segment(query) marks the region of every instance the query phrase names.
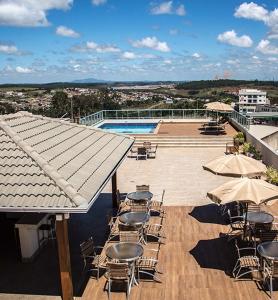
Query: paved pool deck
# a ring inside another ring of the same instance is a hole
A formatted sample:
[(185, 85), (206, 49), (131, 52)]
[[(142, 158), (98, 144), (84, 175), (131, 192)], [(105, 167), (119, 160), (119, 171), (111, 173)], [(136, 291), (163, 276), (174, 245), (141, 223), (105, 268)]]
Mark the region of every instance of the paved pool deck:
[[(156, 159), (140, 160), (137, 161), (133, 158), (126, 158), (117, 173), (118, 183), (119, 190), (124, 193), (134, 191), (137, 184), (149, 184), (152, 192), (158, 195), (162, 194), (163, 189), (165, 189), (165, 205), (188, 206), (196, 206), (211, 203), (206, 197), (207, 192), (223, 183), (232, 179), (231, 177), (219, 176), (215, 175), (210, 172), (204, 170), (202, 166), (207, 162), (217, 157), (224, 155), (225, 148), (221, 148), (158, 148)], [(111, 186), (109, 182), (104, 191), (111, 192)]]

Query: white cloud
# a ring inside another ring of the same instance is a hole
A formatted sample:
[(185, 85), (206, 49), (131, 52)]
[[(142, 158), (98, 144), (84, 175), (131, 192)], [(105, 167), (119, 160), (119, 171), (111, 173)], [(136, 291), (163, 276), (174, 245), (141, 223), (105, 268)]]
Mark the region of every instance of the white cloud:
[(278, 60), (278, 58), (274, 57), (268, 57), (267, 60), (273, 62), (277, 62)]
[(250, 19), (254, 20), (265, 21), (268, 17), (268, 12), (264, 7), (260, 6), (253, 2), (247, 3), (248, 2), (244, 2), (237, 8), (234, 14), (235, 17), (242, 18)]
[(195, 53), (191, 56), (196, 59), (200, 59), (201, 57), (202, 56), (198, 53)]
[(186, 12), (184, 5), (182, 4), (175, 8), (173, 4), (173, 1), (167, 1), (163, 2), (158, 5), (153, 6), (151, 9), (151, 14), (155, 15), (170, 14), (175, 14), (179, 16), (183, 16), (187, 13)]
[(59, 35), (66, 37), (77, 38), (80, 36), (79, 33), (75, 32), (74, 30), (64, 26), (58, 26), (56, 29), (56, 34)]
[(238, 64), (241, 62), (237, 59), (230, 59), (226, 61), (227, 64), (234, 65)]
[(270, 11), (259, 5), (253, 2), (248, 3), (244, 2), (237, 8), (234, 15), (240, 18), (244, 18), (264, 22), (270, 29), (268, 36), (269, 39), (278, 39), (278, 9), (276, 8), (272, 11)]
[(277, 55), (278, 55), (278, 47), (271, 45), (270, 41), (268, 40), (261, 40), (258, 45), (257, 48), (257, 50), (264, 54)]
[(18, 55), (20, 52), (17, 48), (16, 46), (7, 44), (1, 44), (0, 42), (0, 53), (11, 55)]
[(177, 35), (179, 33), (178, 29), (170, 29), (169, 32), (170, 35)]
[(29, 68), (25, 68), (20, 66), (17, 66), (15, 70), (16, 70), (17, 73), (28, 74), (33, 72), (33, 70)]
[(220, 42), (228, 44), (239, 47), (243, 47), (248, 48), (246, 47), (251, 47), (253, 43), (252, 39), (247, 35), (237, 36), (237, 33), (233, 30), (229, 31), (227, 31), (221, 34), (219, 34), (217, 38)]
[(138, 48), (148, 48), (159, 51), (164, 52), (169, 52), (171, 51), (167, 43), (159, 41), (156, 37), (147, 37), (140, 40), (134, 41), (131, 43), (133, 47)]
[(173, 1), (169, 1), (167, 2), (163, 2), (157, 6), (155, 6), (151, 9), (151, 13), (155, 15), (166, 14), (171, 14), (172, 12)]
[(135, 53), (133, 52), (126, 51), (127, 52), (125, 52), (122, 54), (122, 58), (129, 60), (136, 59), (137, 57)]
[(70, 8), (74, 0), (45, 0), (41, 1), (35, 0), (24, 0), (26, 1), (18, 0), (10, 0), (6, 1), (0, 0), (0, 25), (11, 26), (31, 26), (29, 27), (38, 26), (48, 26), (49, 24), (47, 17), (47, 11), (54, 9), (60, 9), (65, 10)]
[(99, 6), (104, 4), (108, 1), (106, 0), (92, 0), (92, 4), (96, 6)]
[(80, 52), (96, 51), (98, 53), (116, 53), (121, 51), (119, 48), (113, 45), (100, 45), (92, 41), (88, 41), (85, 45), (79, 45), (72, 48), (73, 51)]
[(252, 55), (252, 59), (257, 60), (259, 59), (259, 57), (254, 55), (253, 57)]
[(172, 64), (172, 60), (168, 59), (166, 59), (165, 61), (164, 59), (164, 64), (168, 65)]
[(182, 3), (176, 10), (176, 14), (180, 16), (185, 16), (186, 15), (186, 11), (184, 6)]

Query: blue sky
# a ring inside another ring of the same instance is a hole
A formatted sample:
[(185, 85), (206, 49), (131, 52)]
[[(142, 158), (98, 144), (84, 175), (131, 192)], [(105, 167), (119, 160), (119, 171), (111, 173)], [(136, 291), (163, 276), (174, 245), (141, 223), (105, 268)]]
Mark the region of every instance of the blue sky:
[(0, 83), (48, 82), (57, 81), (68, 81), (85, 78), (94, 78), (110, 80), (190, 80), (222, 78), (278, 80), (278, 3), (272, 0), (249, 2), (234, 0), (225, 1), (213, 0), (163, 1), (145, 0), (0, 0)]

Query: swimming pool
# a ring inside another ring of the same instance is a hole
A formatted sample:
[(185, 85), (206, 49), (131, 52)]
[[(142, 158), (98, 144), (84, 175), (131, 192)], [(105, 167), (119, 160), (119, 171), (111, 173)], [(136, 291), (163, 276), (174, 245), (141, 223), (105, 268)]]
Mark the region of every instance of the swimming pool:
[(134, 134), (138, 134), (153, 133), (157, 125), (157, 123), (105, 123), (99, 126), (99, 128), (100, 128), (107, 131), (118, 133)]

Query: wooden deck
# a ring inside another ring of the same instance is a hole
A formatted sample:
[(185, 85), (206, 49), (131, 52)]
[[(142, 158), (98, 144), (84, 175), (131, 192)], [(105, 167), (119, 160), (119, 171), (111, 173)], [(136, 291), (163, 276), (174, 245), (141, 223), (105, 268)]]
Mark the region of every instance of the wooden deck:
[[(251, 281), (240, 281), (236, 282), (231, 276), (231, 271), (234, 265), (236, 256), (233, 242), (228, 243), (221, 233), (227, 232), (228, 227), (224, 223), (219, 215), (217, 206), (213, 205), (208, 205), (193, 208), (191, 207), (166, 207), (167, 215), (165, 222), (165, 229), (167, 236), (166, 244), (161, 247), (159, 259), (160, 261), (160, 268), (164, 273), (162, 276), (162, 283), (146, 282), (141, 281), (139, 285), (132, 288), (130, 300), (170, 300), (174, 299), (185, 300), (221, 300), (226, 299), (230, 300), (251, 299), (269, 299), (264, 292), (259, 290), (255, 282)], [(103, 276), (99, 281), (90, 278), (82, 296), (82, 300), (89, 300), (96, 299), (98, 300), (107, 299), (107, 294), (104, 290), (105, 280)], [(112, 300), (118, 300), (125, 299), (125, 293), (118, 290), (112, 294)], [(278, 299), (278, 293), (276, 292), (273, 298)]]
[[(210, 135), (214, 136), (217, 134), (214, 132), (205, 132), (201, 130), (203, 123), (199, 123), (179, 122), (166, 122), (166, 121), (161, 123), (159, 129), (157, 133), (158, 135), (169, 136), (194, 136), (198, 137), (202, 136), (206, 136)], [(232, 137), (238, 132), (229, 124), (227, 122), (225, 125), (225, 133), (221, 134), (222, 135)]]

